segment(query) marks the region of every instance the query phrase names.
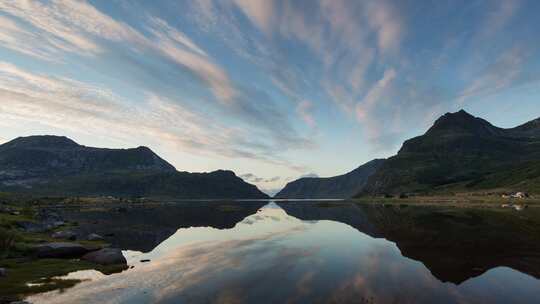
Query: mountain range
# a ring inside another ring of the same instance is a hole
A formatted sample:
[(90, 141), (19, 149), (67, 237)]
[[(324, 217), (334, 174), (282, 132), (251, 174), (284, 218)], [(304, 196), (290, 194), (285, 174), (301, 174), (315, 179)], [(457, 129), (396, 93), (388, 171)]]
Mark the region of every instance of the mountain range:
[(17, 138), (0, 146), (0, 191), (29, 193), (43, 195), (93, 196), (97, 195), (139, 197), (145, 196), (196, 199), (245, 198), (267, 198), (267, 195), (258, 190), (256, 186), (247, 183), (230, 171), (220, 170), (208, 173), (198, 173), (180, 172), (145, 146), (132, 149), (107, 149), (82, 146), (67, 137), (51, 136), (32, 136)]
[(384, 160), (374, 160), (345, 175), (327, 178), (303, 178), (290, 183), (276, 196), (280, 198), (328, 198), (329, 193), (334, 198), (344, 198), (388, 194), (432, 194), (448, 192), (474, 191), (483, 190), (540, 192), (540, 118), (516, 127), (507, 129), (497, 127), (485, 120), (471, 115), (462, 110), (454, 113), (448, 113), (439, 118), (425, 134), (405, 141), (396, 155)]
[[(302, 178), (289, 183), (274, 197), (286, 199), (334, 199), (387, 194), (434, 194), (454, 192), (493, 191), (505, 192), (522, 191), (540, 193), (540, 118), (516, 127), (505, 129), (494, 126), (487, 121), (462, 111), (444, 114), (422, 135), (405, 141), (396, 155), (386, 159), (375, 159), (343, 175), (324, 178)], [(132, 149), (107, 149), (82, 146), (68, 138), (56, 136), (31, 136), (18, 138), (0, 146), (0, 191), (52, 195), (86, 196), (105, 195), (139, 197), (143, 196), (200, 199), (235, 198), (256, 199), (269, 197), (253, 185), (247, 183), (231, 171), (220, 170), (208, 173), (180, 172), (145, 146)]]

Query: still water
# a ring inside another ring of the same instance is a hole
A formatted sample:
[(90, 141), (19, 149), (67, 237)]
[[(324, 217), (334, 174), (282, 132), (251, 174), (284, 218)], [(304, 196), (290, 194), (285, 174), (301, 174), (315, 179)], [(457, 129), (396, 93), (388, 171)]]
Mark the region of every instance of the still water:
[[(539, 303), (540, 293), (538, 242), (531, 244), (537, 235), (525, 236), (521, 233), (535, 233), (528, 227), (507, 219), (516, 216), (515, 221), (533, 221), (511, 213), (490, 215), (488, 211), (437, 210), (416, 210), (412, 207), (365, 207), (344, 203), (333, 205), (311, 202), (280, 202), (250, 203), (245, 202), (230, 205), (179, 206), (132, 212), (110, 219), (111, 214), (85, 213), (84, 218), (101, 219), (97, 226), (107, 230), (107, 222), (125, 225), (115, 232), (117, 245), (125, 249), (124, 254), (133, 268), (118, 274), (104, 275), (96, 271), (79, 271), (67, 276), (84, 280), (71, 289), (32, 296), (28, 300), (33, 303)], [(189, 218), (189, 224), (169, 224), (178, 221)], [(138, 221), (130, 229), (128, 220)]]

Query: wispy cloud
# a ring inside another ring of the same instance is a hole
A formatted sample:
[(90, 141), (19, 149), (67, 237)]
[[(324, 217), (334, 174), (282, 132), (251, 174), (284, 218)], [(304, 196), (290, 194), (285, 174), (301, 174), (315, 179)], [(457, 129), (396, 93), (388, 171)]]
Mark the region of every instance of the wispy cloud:
[(200, 154), (216, 155), (235, 158), (249, 158), (284, 166), (289, 166), (287, 162), (277, 156), (273, 157), (269, 150), (273, 149), (272, 145), (250, 142), (248, 138), (256, 138), (249, 134), (247, 130), (222, 125), (204, 114), (192, 111), (172, 100), (168, 100), (148, 92), (143, 103), (134, 106), (109, 91), (70, 79), (48, 77), (21, 69), (9, 63), (0, 62), (0, 117), (7, 121), (24, 120), (82, 133), (90, 132), (95, 136), (105, 136), (128, 142), (135, 137), (143, 141), (156, 140), (176, 148)]
[[(170, 27), (164, 20), (154, 17), (150, 17), (146, 20), (147, 28), (151, 35), (147, 37), (127, 24), (117, 21), (83, 1), (52, 1), (49, 5), (35, 1), (13, 1), (0, 3), (0, 9), (11, 16), (29, 25), (25, 27), (11, 19), (3, 18), (0, 22), (6, 26), (7, 32), (3, 32), (4, 41), (8, 41), (8, 47), (21, 52), (56, 61), (61, 57), (61, 52), (68, 52), (80, 55), (94, 55), (110, 51), (107, 45), (102, 43), (103, 39), (115, 42), (120, 42), (137, 52), (157, 50), (175, 62), (187, 68), (197, 75), (210, 86), (218, 99), (225, 102), (229, 101), (234, 97), (235, 91), (225, 71), (218, 66), (204, 51), (185, 35), (179, 31)], [(33, 41), (29, 38), (38, 38)]]
[(382, 77), (374, 86), (370, 88), (366, 95), (361, 102), (357, 104), (356, 111), (357, 116), (358, 120), (362, 121), (373, 116), (370, 111), (376, 104), (380, 99), (382, 95), (388, 88), (391, 83), (397, 75), (395, 69), (389, 69), (384, 72)]
[(241, 178), (249, 182), (256, 183), (271, 183), (279, 181), (281, 178), (282, 177), (276, 176), (269, 178), (265, 178), (259, 177), (254, 174), (250, 173), (247, 173), (245, 174), (240, 175)]
[(480, 26), (478, 34), (478, 39), (487, 39), (491, 38), (495, 35), (509, 23), (518, 12), (522, 5), (523, 1), (513, 0), (507, 1), (495, 1), (492, 9), (486, 10), (487, 16), (483, 22), (483, 25)]
[(182, 33), (177, 30), (172, 28), (164, 21), (158, 18), (152, 18), (148, 29), (152, 34), (155, 41), (155, 47), (175, 62), (191, 70), (210, 86), (215, 96), (221, 101), (227, 104), (232, 103), (236, 93), (226, 72), (212, 61), (205, 52)]
[(301, 118), (305, 123), (311, 127), (315, 127), (316, 123), (314, 118), (311, 112), (314, 104), (307, 100), (304, 100), (299, 103), (297, 107), (297, 111)]
[(264, 32), (270, 32), (272, 24), (274, 15), (274, 0), (234, 0), (234, 2), (245, 14), (250, 20)]
[(500, 55), (500, 56), (496, 61), (488, 66), (478, 75), (474, 78), (471, 84), (458, 94), (457, 103), (459, 106), (463, 106), (468, 99), (475, 96), (492, 94), (509, 87), (519, 80), (522, 75), (527, 57), (526, 51), (519, 47), (515, 47)]
[[(73, 52), (88, 55), (99, 53), (104, 51), (97, 41), (99, 38), (120, 41), (141, 42), (145, 39), (130, 27), (109, 17), (84, 1), (52, 1), (48, 4), (37, 1), (9, 1), (0, 3), (0, 8), (4, 13), (17, 18), (28, 25), (28, 29), (38, 33), (37, 37), (40, 43), (46, 46), (49, 51), (47, 55), (53, 61), (60, 51)], [(11, 37), (18, 43), (25, 37), (13, 31), (15, 35)]]

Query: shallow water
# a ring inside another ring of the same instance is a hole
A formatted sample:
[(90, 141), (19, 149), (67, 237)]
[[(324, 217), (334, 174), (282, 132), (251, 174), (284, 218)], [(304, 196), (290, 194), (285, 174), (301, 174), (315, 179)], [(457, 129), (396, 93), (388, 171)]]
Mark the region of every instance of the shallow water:
[[(190, 227), (182, 227), (152, 248), (146, 251), (137, 248), (147, 248), (127, 241), (124, 253), (133, 269), (107, 276), (95, 271), (81, 271), (67, 276), (86, 280), (70, 289), (33, 296), (27, 300), (36, 303), (536, 303), (540, 294), (540, 282), (538, 278), (538, 253), (527, 238), (508, 245), (504, 233), (498, 235), (499, 244), (490, 245), (487, 230), (491, 231), (501, 224), (508, 233), (516, 233), (504, 221), (481, 218), (483, 213), (443, 212), (430, 210), (427, 214), (442, 216), (435, 224), (446, 225), (456, 223), (451, 229), (427, 229), (435, 223), (426, 222), (423, 213), (418, 217), (413, 209), (363, 208), (351, 203), (330, 207), (313, 202), (270, 202), (255, 211), (243, 201), (238, 209), (209, 206), (198, 210), (209, 214), (206, 225), (204, 215)], [(217, 209), (233, 221), (244, 212), (253, 212), (231, 223), (216, 226)], [(480, 230), (479, 235), (469, 234), (456, 239), (454, 234)], [(442, 239), (449, 239), (452, 250), (445, 250)]]

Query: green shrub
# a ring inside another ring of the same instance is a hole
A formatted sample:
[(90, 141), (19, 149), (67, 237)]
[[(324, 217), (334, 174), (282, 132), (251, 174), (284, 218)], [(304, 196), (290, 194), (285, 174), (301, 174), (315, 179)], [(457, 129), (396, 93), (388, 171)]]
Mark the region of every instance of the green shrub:
[(7, 256), (12, 248), (14, 247), (17, 236), (15, 232), (4, 228), (0, 228), (0, 256)]

